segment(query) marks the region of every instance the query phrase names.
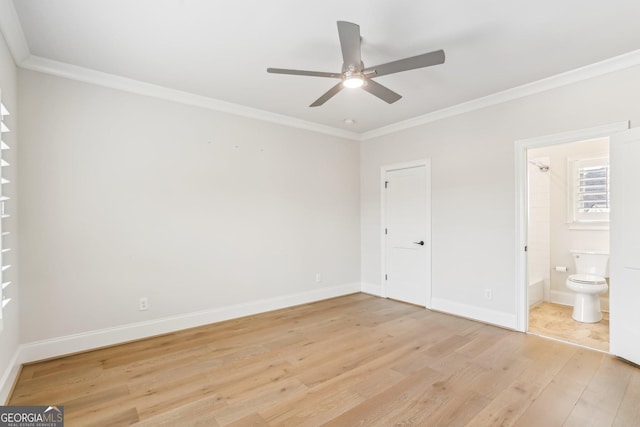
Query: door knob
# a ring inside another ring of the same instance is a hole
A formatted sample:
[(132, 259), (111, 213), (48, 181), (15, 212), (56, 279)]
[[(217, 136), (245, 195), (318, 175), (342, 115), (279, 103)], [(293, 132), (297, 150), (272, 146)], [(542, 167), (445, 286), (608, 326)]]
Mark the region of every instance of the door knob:
[(414, 242), (412, 243), (416, 244), (423, 246), (424, 245), (424, 241), (420, 241), (418, 242)]

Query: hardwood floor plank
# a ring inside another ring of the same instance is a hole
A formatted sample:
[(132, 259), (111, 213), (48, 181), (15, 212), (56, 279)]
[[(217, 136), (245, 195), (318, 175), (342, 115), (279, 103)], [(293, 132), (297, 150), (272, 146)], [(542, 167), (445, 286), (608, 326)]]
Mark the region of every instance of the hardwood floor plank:
[(473, 418), (468, 423), (469, 426), (513, 426), (525, 410), (530, 406), (541, 391), (542, 387), (539, 383), (534, 383), (516, 380), (493, 399)]
[(311, 391), (305, 394), (300, 394), (291, 399), (285, 400), (269, 408), (259, 411), (259, 413), (269, 426), (290, 426), (294, 427), (301, 426), (317, 426), (329, 422), (335, 417), (366, 399), (357, 393), (350, 390), (332, 390), (326, 387), (322, 390), (318, 391)]
[(120, 408), (105, 414), (99, 414), (93, 415), (89, 421), (72, 418), (67, 418), (65, 411), (65, 424), (70, 425), (80, 425), (88, 427), (103, 427), (107, 425), (111, 427), (126, 426), (138, 423), (139, 419), (135, 408), (128, 408), (124, 409)]
[(575, 353), (572, 357), (558, 373), (555, 378), (557, 382), (562, 383), (570, 382), (585, 386), (589, 383), (597, 371), (603, 360), (610, 357), (600, 352), (596, 352), (581, 348), (577, 348)]
[[(139, 418), (134, 404), (126, 404), (130, 397), (128, 389), (125, 385), (118, 385), (108, 388), (93, 392), (88, 392), (81, 397), (67, 400), (63, 398), (59, 404), (65, 407), (73, 408), (72, 412), (65, 411), (65, 421), (72, 423), (77, 420), (88, 418), (92, 420), (98, 420), (114, 414), (114, 412), (118, 414), (125, 413), (130, 414), (132, 409), (136, 414), (136, 420)], [(114, 404), (114, 402), (120, 402), (121, 404)]]
[(76, 370), (72, 372), (60, 373), (54, 372), (49, 375), (22, 379), (22, 374), (19, 381), (16, 385), (12, 394), (12, 401), (19, 406), (23, 402), (32, 402), (36, 401), (45, 402), (56, 402), (56, 398), (60, 395), (60, 387), (64, 387), (66, 396), (71, 397), (79, 397), (85, 394), (88, 387), (90, 389), (100, 382), (103, 371), (102, 367), (91, 365), (78, 365)]
[(589, 383), (564, 424), (569, 427), (602, 426), (608, 426), (612, 425), (630, 381), (633, 367), (623, 362), (613, 358), (604, 358), (597, 371)]
[[(261, 411), (266, 408), (270, 408), (284, 401), (288, 401), (302, 397), (307, 396), (308, 388), (298, 380), (294, 379), (290, 379), (274, 384), (270, 387), (261, 389), (243, 399), (232, 402), (227, 402), (225, 407), (212, 412), (218, 422), (223, 426), (234, 423), (243, 418), (256, 412), (264, 417)], [(295, 410), (302, 410), (298, 405)]]
[(187, 379), (152, 388), (142, 393), (133, 394), (138, 402), (136, 406), (141, 419), (149, 418), (172, 409), (178, 408), (196, 399), (209, 396), (221, 399), (217, 389), (211, 385), (207, 378), (195, 377), (195, 376)]
[(544, 417), (545, 427), (562, 426), (584, 390), (584, 386), (575, 383), (563, 384), (552, 381), (540, 394), (530, 406), (525, 410), (517, 421), (518, 427), (538, 427), (540, 424), (541, 413), (545, 414)]
[(640, 369), (634, 369), (631, 376), (628, 386), (613, 423), (613, 427), (623, 427), (635, 425), (638, 425), (640, 418)]
[(468, 425), (470, 421), (484, 408), (489, 404), (490, 399), (480, 395), (473, 391), (464, 389), (462, 390), (456, 390), (449, 399), (445, 403), (429, 414), (428, 420), (425, 425), (434, 426), (459, 427)]
[(254, 413), (227, 425), (226, 427), (267, 427), (269, 426), (263, 418), (258, 414)]
[(368, 371), (362, 380), (350, 387), (348, 389), (355, 392), (359, 395), (367, 399), (377, 394), (382, 390), (396, 384), (400, 381), (405, 378), (405, 376), (393, 370), (384, 368), (380, 368), (372, 371)]
[(532, 337), (532, 340), (527, 340), (525, 345), (522, 350), (514, 353), (516, 357), (529, 360), (532, 362), (518, 377), (519, 381), (530, 382), (534, 382), (544, 387), (566, 366), (568, 361), (578, 352), (578, 347), (567, 346), (562, 343), (554, 341), (548, 342), (540, 337)]
[[(340, 348), (339, 353), (331, 352), (320, 360), (314, 359), (296, 367), (294, 371), (304, 384), (312, 387), (329, 380), (354, 369), (361, 365), (365, 364), (392, 351), (402, 344), (402, 340), (387, 336), (368, 344), (359, 340), (354, 340), (347, 346)], [(364, 341), (369, 341), (371, 337), (367, 337)]]
[(468, 384), (468, 388), (482, 395), (492, 399), (496, 398), (502, 391), (511, 385), (524, 370), (528, 367), (530, 362), (517, 358), (505, 358), (493, 367), (485, 368), (483, 371), (471, 378)]
[(436, 406), (429, 398), (433, 384), (442, 379), (442, 374), (429, 368), (424, 368), (369, 399), (364, 400), (360, 403), (347, 411), (333, 418), (328, 422), (326, 426), (385, 426), (394, 425), (400, 420), (407, 419), (417, 413), (426, 411), (429, 406)]
[(394, 425), (441, 426), (515, 425), (520, 426), (595, 425), (599, 427), (640, 425), (640, 370), (608, 355), (364, 294), (352, 295), (209, 325), (115, 346), (27, 365), (21, 371), (9, 405), (64, 404), (66, 425), (217, 426), (389, 426)]
[(504, 330), (486, 325), (481, 325), (483, 326), (468, 334), (469, 341), (454, 351), (457, 353), (472, 358), (485, 351), (493, 345), (494, 341), (500, 338), (500, 336), (504, 334)]
[(532, 404), (526, 410), (518, 420), (518, 426), (529, 427), (535, 427), (539, 425), (540, 413), (546, 413), (545, 422), (549, 427), (556, 426), (562, 426), (573, 409), (584, 390), (598, 369), (602, 360), (605, 356), (604, 354), (574, 347), (575, 352), (572, 356), (557, 373)]

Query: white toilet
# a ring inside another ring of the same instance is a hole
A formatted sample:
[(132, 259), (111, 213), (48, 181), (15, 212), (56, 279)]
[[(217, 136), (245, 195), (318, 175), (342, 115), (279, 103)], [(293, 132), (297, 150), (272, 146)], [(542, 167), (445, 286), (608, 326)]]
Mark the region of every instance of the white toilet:
[(572, 318), (578, 322), (591, 323), (595, 323), (600, 321), (602, 317), (600, 302), (600, 295), (604, 293), (609, 289), (605, 279), (608, 275), (609, 254), (605, 252), (600, 252), (576, 250), (570, 250), (572, 255), (576, 269), (576, 274), (570, 275), (566, 281), (566, 287), (576, 293)]

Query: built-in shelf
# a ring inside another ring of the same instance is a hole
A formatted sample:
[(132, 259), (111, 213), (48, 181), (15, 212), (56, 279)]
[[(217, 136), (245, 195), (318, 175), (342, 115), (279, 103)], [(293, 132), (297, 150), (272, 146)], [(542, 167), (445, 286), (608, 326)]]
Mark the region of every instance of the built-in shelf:
[(3, 272), (9, 269), (10, 267), (11, 269), (11, 265), (5, 265), (1, 267), (1, 271)]
[(2, 167), (6, 167), (11, 165), (5, 160), (3, 159), (0, 159), (0, 166)]
[(10, 285), (11, 285), (12, 282), (10, 281), (9, 281), (2, 283), (1, 289), (5, 289)]

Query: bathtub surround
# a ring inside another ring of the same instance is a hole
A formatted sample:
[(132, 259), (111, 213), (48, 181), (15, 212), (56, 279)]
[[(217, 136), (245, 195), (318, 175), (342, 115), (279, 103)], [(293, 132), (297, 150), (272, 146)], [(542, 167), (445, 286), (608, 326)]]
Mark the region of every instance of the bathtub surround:
[(550, 211), (551, 207), (550, 190), (550, 157), (535, 157), (530, 155), (528, 159), (528, 189), (529, 201), (528, 236), (528, 249), (527, 254), (529, 285), (529, 292), (528, 297), (530, 306), (543, 301), (549, 301), (550, 289), (551, 260), (550, 251)]
[(545, 289), (547, 286), (545, 279), (538, 279), (530, 276), (528, 284), (528, 299), (529, 307), (535, 306), (535, 305), (545, 301), (544, 296)]

